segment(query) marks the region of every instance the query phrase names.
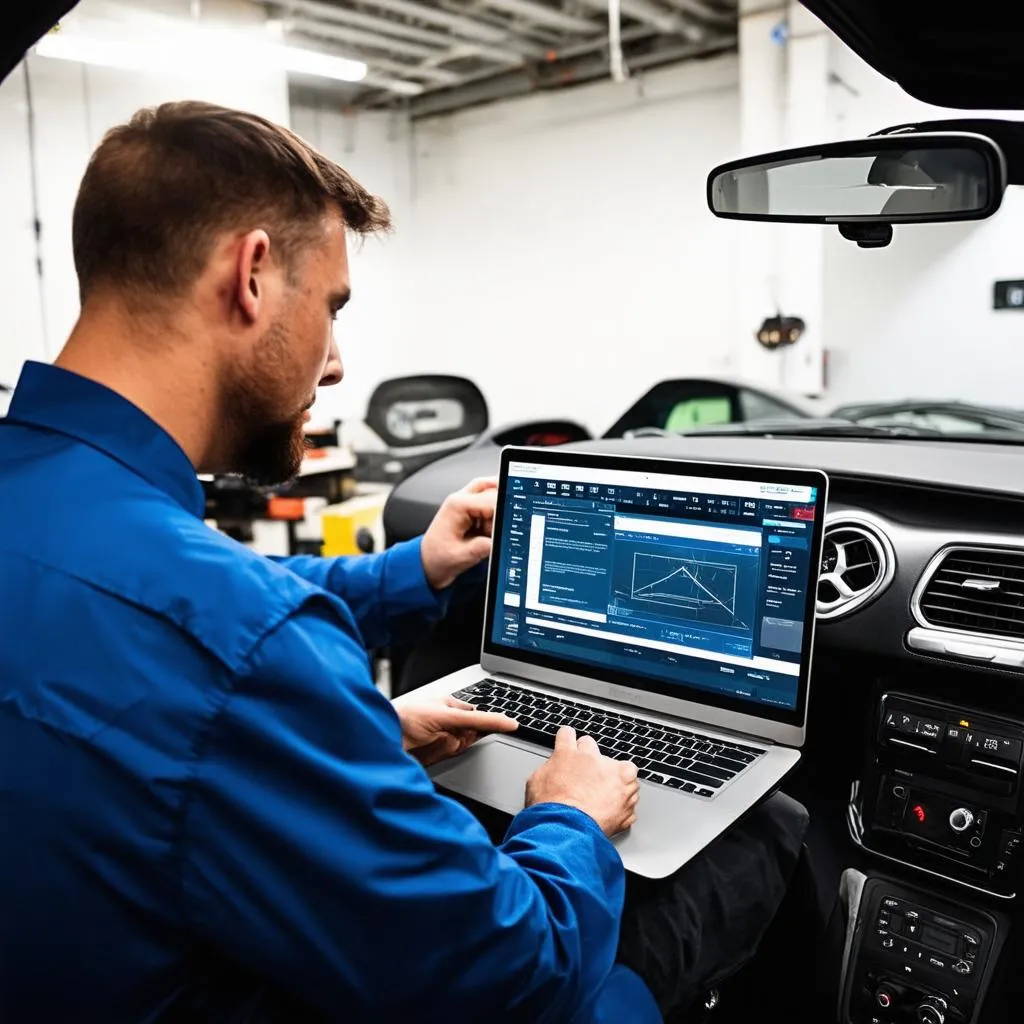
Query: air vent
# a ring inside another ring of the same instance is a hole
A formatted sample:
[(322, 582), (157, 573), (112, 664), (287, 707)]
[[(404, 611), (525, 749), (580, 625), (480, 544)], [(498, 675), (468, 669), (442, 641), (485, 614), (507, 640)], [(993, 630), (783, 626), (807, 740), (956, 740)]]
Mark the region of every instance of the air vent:
[(826, 526), (822, 561), (817, 593), (817, 615), (823, 619), (835, 619), (851, 613), (881, 593), (893, 579), (895, 568), (895, 555), (889, 539), (879, 526), (866, 518), (843, 515), (828, 522)]
[(936, 628), (1012, 640), (1024, 639), (1024, 550), (981, 548), (952, 548), (943, 553), (926, 579), (917, 599), (918, 616), (924, 624)]

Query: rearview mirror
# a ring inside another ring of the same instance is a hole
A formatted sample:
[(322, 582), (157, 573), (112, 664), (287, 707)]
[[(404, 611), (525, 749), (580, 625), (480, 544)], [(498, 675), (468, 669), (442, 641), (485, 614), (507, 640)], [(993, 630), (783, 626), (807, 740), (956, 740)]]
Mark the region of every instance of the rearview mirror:
[(755, 156), (719, 166), (709, 174), (707, 192), (709, 208), (718, 217), (743, 220), (803, 223), (883, 225), (986, 219), (999, 209), (1006, 186), (1006, 164), (1001, 149), (989, 138), (976, 134), (954, 132), (877, 136)]

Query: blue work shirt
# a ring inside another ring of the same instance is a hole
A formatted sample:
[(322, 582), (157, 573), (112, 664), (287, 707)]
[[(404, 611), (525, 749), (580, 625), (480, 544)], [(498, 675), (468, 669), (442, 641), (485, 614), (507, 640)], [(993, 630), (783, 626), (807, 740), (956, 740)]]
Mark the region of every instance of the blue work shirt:
[(265, 558), (203, 524), (203, 490), (186, 456), (167, 433), (126, 399), (95, 383), (52, 366), (27, 364), (0, 434), (0, 1016), (6, 1023), (200, 1020), (199, 1005), (224, 1020), (262, 987), (336, 1021), (651, 1022), (661, 1018), (639, 977), (614, 963), (624, 888), (622, 861), (590, 816), (562, 805), (537, 805), (518, 814), (498, 849), (468, 810), (436, 793), (424, 769), (403, 750), (398, 717), (373, 683), (366, 651), (438, 618), (445, 602), (425, 581), (418, 541), (353, 559)]

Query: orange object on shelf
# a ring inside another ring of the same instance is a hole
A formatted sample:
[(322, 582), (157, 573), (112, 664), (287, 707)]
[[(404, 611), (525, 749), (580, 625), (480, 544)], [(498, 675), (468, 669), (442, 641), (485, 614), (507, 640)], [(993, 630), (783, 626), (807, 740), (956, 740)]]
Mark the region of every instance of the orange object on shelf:
[(305, 518), (305, 502), (304, 498), (275, 496), (268, 499), (266, 511), (267, 517), (271, 519), (297, 521)]

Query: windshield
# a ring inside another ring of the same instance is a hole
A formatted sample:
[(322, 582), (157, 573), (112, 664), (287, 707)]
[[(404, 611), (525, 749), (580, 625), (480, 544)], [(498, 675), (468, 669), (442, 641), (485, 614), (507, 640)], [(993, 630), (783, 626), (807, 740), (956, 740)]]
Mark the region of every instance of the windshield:
[[(621, 62), (610, 62), (607, 4), (439, 4), (429, 0), (281, 4), (267, 0), (67, 0), (72, 9), (2, 81), (4, 292), (9, 341), (0, 347), (0, 385), (14, 386), (26, 361), (56, 359), (81, 313), (71, 225), (76, 197), (89, 158), (106, 133), (144, 107), (188, 98), (240, 108), (289, 127), (390, 205), (395, 229), (389, 237), (348, 246), (353, 303), (338, 319), (335, 334), (348, 372), (341, 388), (324, 389), (312, 411), (316, 428), (364, 422), (375, 386), (411, 373), (469, 380), (485, 398), (491, 429), (556, 420), (600, 438), (653, 430), (676, 434), (740, 429), (856, 437), (852, 425), (876, 441), (947, 438), (970, 444), (1024, 442), (1024, 262), (1020, 255), (1024, 189), (1012, 183), (994, 216), (964, 223), (896, 224), (891, 245), (864, 249), (828, 224), (751, 223), (716, 218), (708, 212), (707, 175), (719, 164), (820, 142), (866, 139), (894, 126), (982, 116), (1024, 129), (1024, 113), (942, 109), (917, 101), (865, 63), (803, 9), (740, 46), (735, 4), (665, 4), (662, 18), (623, 13)], [(846, 190), (847, 214), (936, 191), (937, 174), (910, 144), (890, 168), (855, 158), (837, 165), (834, 188)], [(771, 170), (772, 203), (801, 213), (816, 209), (823, 192), (804, 182), (805, 165), (782, 165)], [(189, 204), (183, 195), (179, 219), (186, 233)]]

